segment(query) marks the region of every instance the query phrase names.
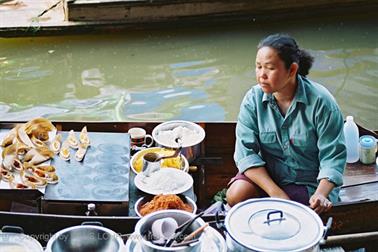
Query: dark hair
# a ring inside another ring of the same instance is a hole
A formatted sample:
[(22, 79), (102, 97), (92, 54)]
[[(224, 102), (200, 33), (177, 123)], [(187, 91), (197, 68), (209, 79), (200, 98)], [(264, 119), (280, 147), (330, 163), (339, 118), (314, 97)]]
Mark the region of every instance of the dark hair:
[(295, 39), (286, 34), (273, 34), (265, 38), (260, 41), (257, 47), (259, 49), (263, 47), (270, 47), (276, 50), (279, 56), (284, 62), (287, 69), (289, 69), (292, 63), (296, 63), (299, 65), (298, 74), (304, 76), (308, 75), (309, 71), (312, 66), (314, 59), (307, 51), (299, 49)]

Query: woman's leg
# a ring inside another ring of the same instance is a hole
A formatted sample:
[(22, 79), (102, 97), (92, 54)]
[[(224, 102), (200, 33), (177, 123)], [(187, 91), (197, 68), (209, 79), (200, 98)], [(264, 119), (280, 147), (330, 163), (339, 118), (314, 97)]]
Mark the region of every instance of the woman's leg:
[(242, 201), (252, 198), (256, 198), (260, 197), (259, 189), (252, 181), (250, 182), (243, 179), (236, 179), (238, 180), (231, 181), (228, 189), (226, 194), (227, 202), (231, 207), (236, 204)]

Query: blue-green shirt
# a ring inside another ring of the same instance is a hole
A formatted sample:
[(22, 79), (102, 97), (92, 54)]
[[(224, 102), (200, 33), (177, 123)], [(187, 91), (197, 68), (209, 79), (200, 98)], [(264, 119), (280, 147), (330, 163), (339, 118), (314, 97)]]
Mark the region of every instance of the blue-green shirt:
[(265, 166), (273, 180), (280, 186), (294, 183), (300, 185), (306, 185), (310, 195), (314, 193), (321, 179), (326, 178), (337, 186), (329, 195), (330, 200), (335, 203), (338, 199), (339, 188), (342, 184), (343, 171), (346, 163), (346, 150), (343, 129), (343, 117), (335, 100), (326, 88), (304, 77), (298, 76), (297, 80), (298, 84), (295, 96), (285, 116), (282, 115), (273, 95), (264, 93), (258, 84), (249, 90), (242, 101), (236, 129), (236, 143), (234, 157), (237, 167), (241, 173), (251, 168)]

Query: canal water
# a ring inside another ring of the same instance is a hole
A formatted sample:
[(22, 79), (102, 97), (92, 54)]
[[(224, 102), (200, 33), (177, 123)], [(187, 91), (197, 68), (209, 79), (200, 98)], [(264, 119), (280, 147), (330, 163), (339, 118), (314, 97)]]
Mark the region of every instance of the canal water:
[(296, 21), (263, 23), (251, 20), (242, 25), (233, 25), (218, 27), (192, 27), (179, 29), (136, 31), (116, 34), (80, 36), (15, 38), (0, 38), (0, 120), (27, 120), (37, 116), (44, 116), (54, 120), (125, 121), (162, 121), (176, 119), (199, 121), (236, 121), (241, 100), (246, 91), (255, 83), (254, 63), (257, 43), (262, 38), (270, 33), (281, 32), (288, 33), (296, 38), (300, 46), (308, 50), (315, 58), (315, 63), (310, 73), (309, 78), (322, 84), (335, 96), (345, 116), (352, 114), (357, 122), (368, 128), (378, 130), (378, 26), (368, 18), (317, 19)]

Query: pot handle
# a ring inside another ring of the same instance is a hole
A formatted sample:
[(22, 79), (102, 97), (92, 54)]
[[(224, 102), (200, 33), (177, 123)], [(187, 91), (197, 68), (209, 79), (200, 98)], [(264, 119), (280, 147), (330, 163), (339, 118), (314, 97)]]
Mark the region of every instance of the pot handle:
[(103, 227), (103, 224), (101, 222), (97, 221), (85, 221), (87, 222), (82, 222), (81, 225), (93, 225)]
[(18, 226), (4, 225), (6, 226), (3, 226), (1, 230), (2, 232), (15, 233), (22, 233), (23, 235), (24, 231), (23, 228)]
[(219, 212), (221, 211), (217, 211), (215, 214), (216, 227), (220, 230), (221, 230), (226, 233), (228, 233), (226, 228), (224, 224), (224, 220), (220, 220), (219, 216)]
[(329, 230), (330, 230), (332, 225), (333, 219), (332, 217), (329, 217), (327, 221), (325, 228), (324, 226), (324, 231), (322, 240), (326, 241), (325, 240), (327, 239)]
[[(274, 211), (269, 211), (267, 215), (267, 219), (264, 223), (268, 224), (269, 226), (271, 222), (278, 221), (280, 222), (286, 219), (283, 216), (283, 212), (280, 210), (272, 210)], [(269, 217), (274, 214), (279, 214), (279, 218), (272, 219)]]

